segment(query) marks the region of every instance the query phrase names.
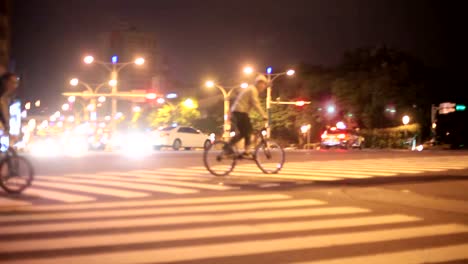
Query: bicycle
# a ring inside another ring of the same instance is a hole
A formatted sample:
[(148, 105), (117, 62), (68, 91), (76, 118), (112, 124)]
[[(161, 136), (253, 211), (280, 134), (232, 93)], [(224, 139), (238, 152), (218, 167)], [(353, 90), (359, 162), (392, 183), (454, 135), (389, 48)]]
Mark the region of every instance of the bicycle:
[(0, 161), (0, 187), (8, 193), (13, 194), (19, 194), (31, 185), (34, 177), (34, 173), (33, 168), (31, 164), (27, 159), (23, 157), (18, 155), (14, 148), (1, 143), (2, 149), (6, 149), (2, 154), (3, 156)]
[[(276, 174), (282, 169), (285, 161), (285, 152), (278, 143), (266, 138), (267, 133), (266, 129), (262, 129), (257, 135), (260, 140), (260, 142), (256, 145), (254, 153), (252, 158), (248, 158), (239, 153), (235, 147), (230, 147), (227, 141), (215, 141), (212, 145), (205, 149), (203, 158), (205, 166), (210, 173), (216, 176), (225, 176), (232, 172), (234, 169), (238, 160), (246, 159), (255, 161), (255, 162), (261, 171), (266, 174)], [(226, 148), (228, 149), (231, 148), (233, 154), (227, 154)]]

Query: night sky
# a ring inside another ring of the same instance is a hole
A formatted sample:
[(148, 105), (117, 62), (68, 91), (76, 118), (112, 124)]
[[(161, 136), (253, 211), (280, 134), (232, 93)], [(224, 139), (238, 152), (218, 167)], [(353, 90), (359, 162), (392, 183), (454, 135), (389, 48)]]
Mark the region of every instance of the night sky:
[(237, 74), (242, 66), (247, 63), (262, 68), (267, 65), (282, 66), (294, 65), (301, 62), (327, 66), (337, 64), (345, 50), (383, 44), (409, 52), (421, 58), (427, 65), (457, 68), (460, 73), (466, 70), (465, 59), (466, 42), (462, 42), (463, 27), (461, 6), (447, 5), (442, 1), (398, 0), (338, 0), (308, 1), (290, 0), (286, 1), (240, 0), (77, 0), (14, 0), (13, 31), (13, 58), (16, 71), (25, 77), (20, 95), (29, 99), (41, 98), (50, 102), (57, 101), (65, 90), (69, 78), (82, 68), (81, 61), (83, 54), (96, 50), (96, 38), (99, 33), (112, 30), (118, 21), (129, 23), (142, 31), (152, 31), (157, 34), (162, 53), (167, 57), (172, 77), (195, 89), (208, 76), (222, 79)]

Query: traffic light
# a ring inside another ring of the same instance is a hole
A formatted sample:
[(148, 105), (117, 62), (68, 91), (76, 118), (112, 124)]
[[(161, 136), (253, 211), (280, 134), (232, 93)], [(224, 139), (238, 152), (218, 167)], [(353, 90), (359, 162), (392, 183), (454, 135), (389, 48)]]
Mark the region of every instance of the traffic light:
[(455, 108), (456, 111), (465, 111), (466, 110), (466, 106), (461, 104), (457, 104)]

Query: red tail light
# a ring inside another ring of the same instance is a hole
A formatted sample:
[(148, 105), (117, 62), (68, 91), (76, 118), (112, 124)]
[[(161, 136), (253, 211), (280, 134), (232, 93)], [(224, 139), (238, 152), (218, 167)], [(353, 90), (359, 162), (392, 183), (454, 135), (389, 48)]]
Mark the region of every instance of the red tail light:
[(338, 137), (339, 139), (343, 139), (347, 136), (344, 134), (339, 134)]

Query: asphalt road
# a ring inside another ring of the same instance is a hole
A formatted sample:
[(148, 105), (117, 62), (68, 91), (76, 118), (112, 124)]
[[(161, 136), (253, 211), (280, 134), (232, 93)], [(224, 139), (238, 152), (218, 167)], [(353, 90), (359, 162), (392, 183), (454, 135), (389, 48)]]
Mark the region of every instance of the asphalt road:
[(468, 153), (452, 151), (349, 151), (333, 150), (329, 151), (288, 151), (284, 169), (277, 175), (263, 175), (251, 161), (242, 161), (231, 175), (226, 177), (215, 177), (208, 174), (202, 164), (200, 151), (183, 152), (161, 151), (140, 159), (128, 157), (113, 153), (94, 153), (80, 158), (31, 158), (37, 173), (33, 186), (20, 196), (8, 196), (0, 193), (0, 263), (328, 263), (468, 263)]

